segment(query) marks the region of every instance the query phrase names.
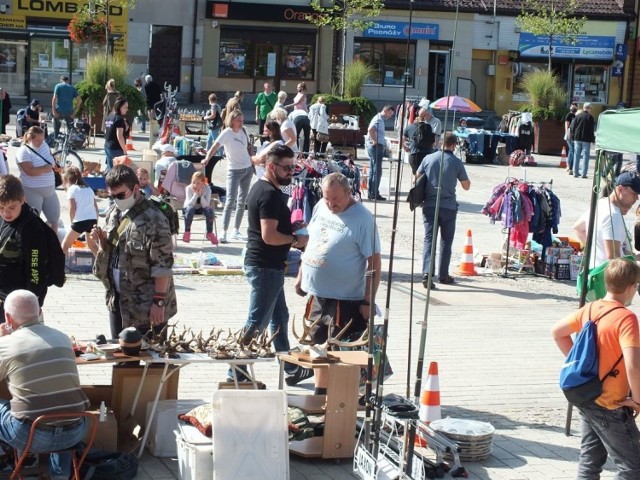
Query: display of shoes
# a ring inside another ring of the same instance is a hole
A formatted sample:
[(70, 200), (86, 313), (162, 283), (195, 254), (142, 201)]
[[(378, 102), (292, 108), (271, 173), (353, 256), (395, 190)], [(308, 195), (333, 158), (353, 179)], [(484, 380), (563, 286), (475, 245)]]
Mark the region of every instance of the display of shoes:
[(191, 238), (191, 232), (189, 231), (185, 231), (183, 234), (182, 241), (186, 243), (189, 243)]
[(311, 378), (314, 374), (313, 369), (306, 368), (298, 366), (294, 373), (289, 375), (285, 379), (285, 381), (288, 386), (292, 386), (296, 385), (302, 381)]
[(206, 238), (214, 245), (218, 245), (219, 242), (217, 238), (213, 232), (209, 232), (206, 234)]
[(227, 237), (227, 233), (225, 230), (222, 235), (219, 238), (219, 243), (225, 244), (228, 243)]
[(447, 277), (442, 277), (439, 279), (439, 283), (444, 284), (451, 284), (455, 283), (455, 281), (454, 277), (450, 276), (445, 276)]
[(242, 241), (246, 241), (248, 240), (247, 236), (242, 234), (240, 231), (236, 230), (235, 230), (231, 236), (231, 237), (233, 240)]

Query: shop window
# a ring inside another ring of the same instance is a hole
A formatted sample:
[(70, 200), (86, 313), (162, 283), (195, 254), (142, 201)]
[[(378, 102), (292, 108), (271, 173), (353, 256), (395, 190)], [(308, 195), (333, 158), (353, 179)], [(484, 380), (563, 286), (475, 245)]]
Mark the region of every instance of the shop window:
[(290, 45), (286, 44), (282, 46), (283, 52), (282, 59), (283, 57), (282, 74), (282, 78), (307, 79), (313, 79), (313, 45)]
[(237, 39), (225, 39), (220, 42), (219, 59), (219, 76), (253, 77), (253, 61), (251, 53), (251, 43), (247, 41)]
[(512, 62), (513, 86), (512, 100), (518, 102), (529, 102), (529, 97), (522, 85), (523, 78), (527, 74), (536, 71), (546, 71), (548, 67), (548, 63), (522, 62)]
[(404, 86), (404, 73), (406, 68), (409, 74), (407, 81), (408, 86), (413, 87), (414, 80), (415, 60), (415, 43), (411, 43), (409, 47), (409, 57), (407, 62), (407, 46), (405, 42), (364, 41), (356, 39), (354, 46), (353, 60), (361, 60), (373, 67), (374, 73), (371, 78), (367, 79), (366, 83), (371, 85), (392, 86)]
[(572, 101), (580, 103), (586, 102), (599, 103), (607, 103), (608, 73), (608, 67), (602, 66), (576, 66), (574, 76), (574, 87), (572, 97)]

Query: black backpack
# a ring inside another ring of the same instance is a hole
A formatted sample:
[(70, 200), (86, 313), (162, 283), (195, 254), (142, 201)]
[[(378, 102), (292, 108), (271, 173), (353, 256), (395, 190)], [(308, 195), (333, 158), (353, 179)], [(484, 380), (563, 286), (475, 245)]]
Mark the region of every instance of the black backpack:
[(221, 116), (221, 111), (220, 107), (217, 104), (213, 107), (217, 114), (215, 118), (211, 120), (208, 121), (208, 128), (211, 129), (217, 129), (221, 128), (223, 121), (222, 117)]
[(62, 287), (66, 281), (65, 270), (65, 256), (61, 247), (60, 241), (57, 235), (50, 226), (43, 221), (36, 211), (33, 211), (33, 215), (21, 222), (17, 226), (17, 230), (22, 238), (24, 228), (32, 222), (38, 222), (43, 226), (46, 242), (46, 248), (45, 257), (47, 277), (45, 280), (47, 286), (51, 286)]
[(422, 151), (431, 149), (435, 140), (432, 129), (431, 125), (426, 122), (422, 121), (417, 124), (417, 129), (413, 137), (415, 148)]

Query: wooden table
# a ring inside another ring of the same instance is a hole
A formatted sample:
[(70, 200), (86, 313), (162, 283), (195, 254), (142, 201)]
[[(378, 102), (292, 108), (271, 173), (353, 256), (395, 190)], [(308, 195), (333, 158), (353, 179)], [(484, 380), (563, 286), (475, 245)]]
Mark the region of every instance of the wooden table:
[(314, 437), (300, 441), (290, 442), (290, 452), (303, 457), (338, 458), (349, 458), (353, 457), (356, 440), (355, 435), (359, 393), (360, 370), (367, 365), (367, 352), (361, 351), (338, 351), (329, 353), (337, 360), (330, 362), (314, 362), (303, 360), (295, 356), (279, 354), (280, 368), (279, 388), (283, 389), (284, 369), (285, 362), (294, 364), (306, 368), (327, 368), (328, 374), (327, 395), (289, 395), (288, 400), (289, 406), (295, 406), (312, 415), (325, 415), (324, 435), (320, 437)]

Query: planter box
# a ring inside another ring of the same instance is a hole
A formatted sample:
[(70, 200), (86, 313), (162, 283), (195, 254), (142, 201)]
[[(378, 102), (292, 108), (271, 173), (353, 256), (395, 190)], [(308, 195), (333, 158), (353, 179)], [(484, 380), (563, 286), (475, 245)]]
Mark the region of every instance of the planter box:
[(565, 146), (564, 137), (564, 127), (563, 122), (552, 120), (544, 120), (535, 123), (534, 136), (534, 151), (539, 154), (556, 155), (561, 155), (562, 147)]

